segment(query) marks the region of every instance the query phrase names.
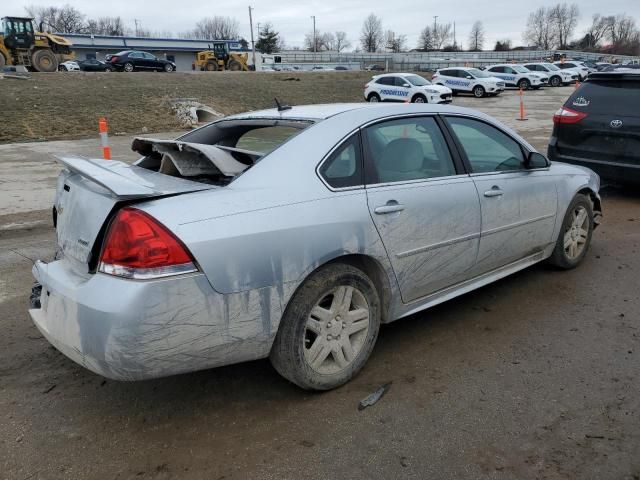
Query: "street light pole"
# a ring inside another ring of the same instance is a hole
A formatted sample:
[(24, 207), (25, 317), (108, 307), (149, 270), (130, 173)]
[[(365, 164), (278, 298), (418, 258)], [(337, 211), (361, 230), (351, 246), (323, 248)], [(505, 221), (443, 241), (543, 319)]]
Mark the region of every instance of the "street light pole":
[(254, 32), (253, 31), (252, 12), (252, 8), (250, 5), (248, 8), (249, 12), (250, 28), (251, 33), (252, 55), (254, 70), (254, 71), (257, 70), (255, 52)]
[(316, 17), (317, 16), (313, 15), (311, 17), (313, 20), (313, 52), (316, 53), (317, 49), (316, 30)]

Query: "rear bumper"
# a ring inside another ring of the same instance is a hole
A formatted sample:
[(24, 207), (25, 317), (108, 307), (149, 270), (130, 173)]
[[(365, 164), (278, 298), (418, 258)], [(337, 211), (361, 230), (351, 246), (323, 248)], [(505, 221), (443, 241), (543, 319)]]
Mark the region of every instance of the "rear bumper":
[(202, 273), (151, 281), (132, 281), (102, 274), (81, 276), (74, 272), (64, 259), (47, 264), (37, 261), (33, 268), (34, 277), (42, 286), (39, 304), (34, 298), (29, 313), (36, 326), (49, 342), (69, 358), (97, 374), (116, 380), (138, 380), (165, 376), (235, 363), (267, 356), (276, 333), (280, 315), (280, 303), (272, 297), (271, 288), (224, 296), (214, 291)]
[(547, 154), (550, 160), (583, 166), (589, 168), (598, 174), (602, 179), (615, 182), (615, 183), (634, 184), (640, 185), (640, 165), (636, 165), (624, 163), (590, 159), (559, 154), (555, 145), (549, 145)]

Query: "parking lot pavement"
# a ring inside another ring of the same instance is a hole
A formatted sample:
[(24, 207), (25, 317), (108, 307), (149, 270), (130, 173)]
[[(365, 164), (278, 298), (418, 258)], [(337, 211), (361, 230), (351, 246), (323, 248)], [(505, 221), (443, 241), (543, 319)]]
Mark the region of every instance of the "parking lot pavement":
[[(640, 289), (640, 195), (608, 189), (603, 192), (604, 222), (594, 233), (592, 247), (581, 267), (563, 273), (541, 264), (427, 311), (382, 328), (378, 343), (364, 371), (346, 386), (327, 393), (306, 393), (283, 380), (265, 360), (140, 383), (108, 382), (77, 365), (50, 346), (31, 323), (26, 310), (31, 283), (31, 259), (53, 257), (55, 233), (48, 223), (51, 191), (57, 173), (53, 164), (44, 165), (52, 144), (31, 144), (0, 149), (0, 178), (5, 188), (7, 176), (35, 187), (15, 190), (7, 205), (24, 196), (28, 205), (0, 217), (0, 223), (35, 218), (39, 223), (0, 231), (0, 478), (77, 479), (132, 478), (254, 479), (347, 478), (640, 479)], [(538, 148), (543, 148), (550, 132), (550, 116), (563, 98), (556, 92), (529, 107), (530, 122), (515, 122), (517, 95), (484, 99), (482, 109), (519, 129)], [(390, 381), (390, 390), (376, 405), (359, 412), (358, 401)], [(128, 158), (128, 138), (113, 138), (114, 157)], [(100, 151), (95, 140), (63, 144), (80, 152)], [(456, 103), (479, 105), (475, 99), (456, 96)], [(35, 201), (23, 192), (38, 191)]]

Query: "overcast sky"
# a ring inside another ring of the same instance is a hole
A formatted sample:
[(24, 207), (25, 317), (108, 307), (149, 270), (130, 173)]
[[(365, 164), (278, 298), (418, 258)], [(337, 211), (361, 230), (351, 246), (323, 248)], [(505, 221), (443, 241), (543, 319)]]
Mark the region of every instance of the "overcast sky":
[[(364, 18), (372, 11), (382, 19), (383, 27), (407, 35), (409, 49), (416, 47), (420, 32), (426, 24), (433, 25), (433, 15), (438, 15), (438, 22), (455, 22), (458, 43), (466, 47), (469, 30), (474, 21), (481, 20), (484, 24), (486, 32), (485, 49), (492, 48), (496, 40), (510, 38), (514, 45), (522, 44), (522, 35), (529, 12), (542, 5), (551, 5), (558, 2), (551, 0), (540, 0), (533, 2), (518, 0), (444, 0), (436, 1), (414, 0), (325, 0), (321, 1), (279, 0), (251, 0), (251, 5), (254, 9), (254, 32), (258, 23), (271, 22), (284, 38), (287, 46), (302, 46), (305, 33), (312, 31), (312, 15), (316, 15), (316, 26), (319, 32), (345, 30), (354, 48), (358, 45), (359, 35)], [(170, 31), (177, 32), (190, 30), (200, 17), (219, 15), (235, 17), (240, 22), (240, 34), (249, 40), (250, 33), (247, 4), (231, 0), (155, 0), (151, 1), (131, 0), (110, 0), (106, 3), (93, 0), (72, 0), (56, 2), (35, 0), (11, 0), (3, 4), (2, 15), (23, 15), (25, 5), (61, 5), (68, 3), (91, 17), (108, 16), (121, 16), (129, 27), (134, 28), (134, 18), (139, 20), (143, 28), (155, 31)], [(640, 18), (640, 0), (579, 0), (581, 19), (575, 34), (583, 32), (595, 12), (605, 15), (624, 13)]]

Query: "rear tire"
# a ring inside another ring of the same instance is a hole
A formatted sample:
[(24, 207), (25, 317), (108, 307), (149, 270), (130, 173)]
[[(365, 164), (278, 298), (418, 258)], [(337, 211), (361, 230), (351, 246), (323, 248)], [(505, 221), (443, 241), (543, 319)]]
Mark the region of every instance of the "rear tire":
[(552, 76), (549, 80), (549, 82), (550, 86), (555, 87), (559, 87), (562, 85), (562, 81), (560, 77), (556, 76)]
[(134, 65), (130, 62), (126, 62), (123, 67), (123, 69), (124, 71), (129, 73), (134, 71), (135, 70)]
[(45, 49), (41, 49), (35, 51), (32, 56), (32, 64), (35, 70), (39, 72), (54, 72), (58, 70), (59, 63), (57, 58), (51, 50)]
[(1, 52), (0, 55), (0, 69), (2, 69), (6, 64), (6, 60), (3, 54)]
[(349, 265), (336, 263), (323, 267), (311, 275), (295, 293), (286, 308), (270, 354), (270, 359), (275, 369), (284, 377), (304, 389), (329, 390), (345, 384), (361, 370), (372, 352), (379, 330), (381, 310), (379, 296), (371, 280), (360, 270)]
[(205, 66), (206, 71), (216, 71), (218, 70), (218, 66), (215, 62), (211, 61), (209, 62), (207, 62), (207, 64)]
[(578, 266), (583, 260), (589, 248), (592, 236), (594, 226), (593, 213), (593, 209), (591, 201), (588, 197), (582, 194), (577, 194), (570, 204), (565, 215), (555, 248), (552, 255), (549, 259), (549, 263), (561, 269), (572, 269)]
[(486, 94), (485, 88), (480, 85), (478, 85), (473, 88), (472, 92), (475, 98), (481, 98), (485, 96)]
[(372, 93), (368, 96), (367, 101), (373, 103), (377, 103), (381, 101), (380, 96), (376, 93)]

